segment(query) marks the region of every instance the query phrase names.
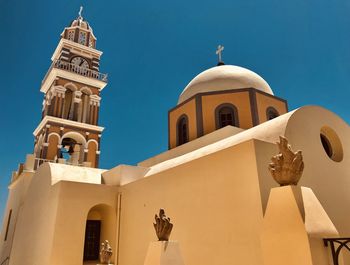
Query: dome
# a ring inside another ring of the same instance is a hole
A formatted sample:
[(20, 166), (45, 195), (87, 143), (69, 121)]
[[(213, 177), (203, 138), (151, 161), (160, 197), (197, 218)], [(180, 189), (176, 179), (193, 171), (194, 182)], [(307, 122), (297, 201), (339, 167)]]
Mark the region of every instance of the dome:
[(70, 23), (70, 27), (79, 27), (87, 30), (92, 31), (92, 29), (87, 21), (86, 21), (81, 17), (79, 17), (77, 18)]
[(228, 90), (246, 88), (254, 88), (269, 94), (273, 95), (273, 92), (268, 84), (262, 77), (255, 73), (245, 68), (237, 66), (229, 65), (220, 65), (206, 70), (198, 75), (188, 84), (179, 97), (178, 104), (183, 102), (193, 96), (199, 93), (208, 92)]

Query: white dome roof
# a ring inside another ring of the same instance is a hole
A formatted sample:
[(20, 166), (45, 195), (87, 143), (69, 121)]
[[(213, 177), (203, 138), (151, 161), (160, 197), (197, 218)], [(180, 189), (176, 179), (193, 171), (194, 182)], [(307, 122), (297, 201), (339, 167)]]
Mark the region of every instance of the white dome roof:
[(273, 92), (268, 84), (262, 77), (255, 73), (245, 68), (237, 66), (229, 65), (220, 65), (206, 70), (198, 75), (188, 84), (179, 97), (178, 104), (183, 102), (193, 96), (199, 93), (217, 91), (237, 89), (246, 88), (254, 88), (267, 93), (273, 95)]

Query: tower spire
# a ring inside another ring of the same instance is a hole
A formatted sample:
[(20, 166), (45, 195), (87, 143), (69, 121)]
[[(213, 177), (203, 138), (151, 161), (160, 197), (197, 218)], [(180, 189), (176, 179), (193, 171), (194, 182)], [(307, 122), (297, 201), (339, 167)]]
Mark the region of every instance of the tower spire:
[(82, 19), (82, 16), (83, 6), (80, 6), (80, 9), (78, 14), (80, 19), (81, 17)]

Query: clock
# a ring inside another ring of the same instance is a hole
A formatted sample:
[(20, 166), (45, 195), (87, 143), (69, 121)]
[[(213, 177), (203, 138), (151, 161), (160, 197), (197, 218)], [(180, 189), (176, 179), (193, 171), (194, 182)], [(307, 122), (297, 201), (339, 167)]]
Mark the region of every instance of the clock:
[(86, 59), (85, 59), (81, 57), (77, 56), (78, 57), (74, 57), (71, 61), (71, 63), (77, 66), (84, 68), (89, 68), (89, 64)]

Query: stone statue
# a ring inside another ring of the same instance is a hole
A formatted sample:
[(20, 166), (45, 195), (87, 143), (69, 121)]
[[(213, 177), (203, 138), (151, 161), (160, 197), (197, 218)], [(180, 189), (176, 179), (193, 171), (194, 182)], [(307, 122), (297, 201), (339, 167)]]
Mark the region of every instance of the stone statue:
[(293, 152), (290, 145), (288, 144), (288, 140), (284, 137), (280, 135), (280, 142), (276, 143), (279, 149), (279, 154), (271, 158), (272, 161), (269, 165), (269, 170), (274, 178), (281, 186), (292, 185), (296, 185), (301, 178), (304, 167), (304, 165), (301, 151)]
[(111, 264), (111, 257), (113, 253), (113, 252), (108, 240), (104, 240), (106, 241), (103, 243), (101, 243), (101, 247), (99, 255), (100, 257), (100, 263), (103, 264)]
[(170, 218), (166, 217), (164, 209), (160, 209), (159, 213), (159, 217), (156, 213), (155, 218), (155, 222), (157, 222), (153, 224), (159, 241), (169, 241), (170, 234), (172, 230), (174, 224), (170, 223)]

